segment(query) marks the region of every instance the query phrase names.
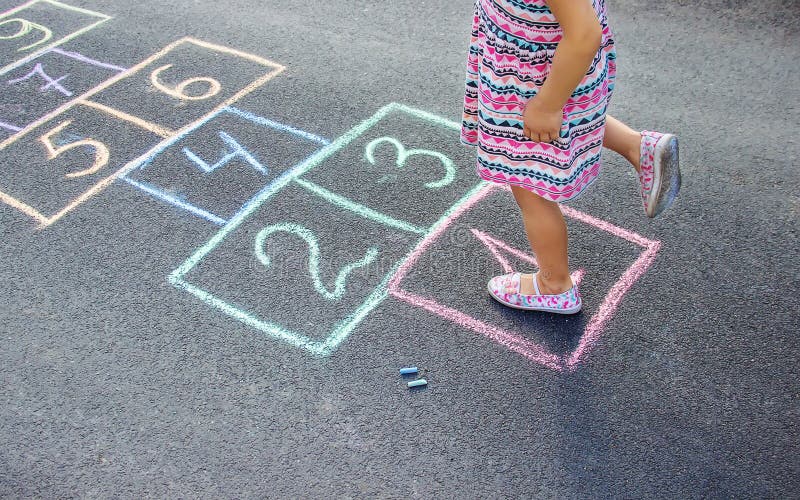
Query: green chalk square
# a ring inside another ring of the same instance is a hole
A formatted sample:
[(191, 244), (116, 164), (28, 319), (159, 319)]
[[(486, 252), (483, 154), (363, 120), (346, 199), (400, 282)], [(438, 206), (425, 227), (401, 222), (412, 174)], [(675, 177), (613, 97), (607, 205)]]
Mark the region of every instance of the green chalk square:
[(315, 154), (298, 165), (248, 203), (245, 208), (204, 245), (169, 275), (168, 280), (175, 286), (191, 293), (207, 304), (270, 336), (306, 350), (316, 356), (329, 356), (349, 335), (358, 324), (388, 296), (388, 283), (418, 244), (423, 241), (431, 231), (435, 231), (461, 205), (473, 196), (482, 183), (473, 181), (431, 226), (418, 231), (403, 230), (371, 216), (339, 205), (339, 209), (344, 213), (382, 223), (385, 229), (392, 229), (398, 238), (411, 238), (407, 253), (399, 257), (393, 265), (384, 263), (387, 272), (362, 303), (356, 307), (347, 317), (337, 323), (325, 338), (312, 338), (301, 332), (288, 330), (282, 325), (268, 321), (190, 282), (186, 277), (226, 240), (236, 230), (258, 212), (261, 206), (291, 185), (303, 188), (311, 199), (320, 193), (309, 192), (301, 176), (318, 166), (355, 141), (376, 124), (395, 112), (404, 113), (453, 130), (458, 125), (435, 115), (394, 103), (379, 110), (375, 115), (361, 123)]

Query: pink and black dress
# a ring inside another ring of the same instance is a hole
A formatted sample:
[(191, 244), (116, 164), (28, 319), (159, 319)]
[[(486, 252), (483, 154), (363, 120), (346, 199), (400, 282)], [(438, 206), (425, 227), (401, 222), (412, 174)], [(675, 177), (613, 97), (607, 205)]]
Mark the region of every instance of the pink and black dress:
[(592, 1), (602, 28), (602, 43), (587, 73), (565, 105), (559, 140), (549, 143), (535, 143), (523, 135), (523, 111), (528, 100), (535, 96), (549, 74), (554, 53), (564, 33), (544, 0), (477, 0), (467, 66), (467, 79), (461, 137), (463, 142), (477, 147), (477, 172), (484, 180), (521, 186), (548, 200), (563, 202), (578, 196), (599, 174), (606, 113), (613, 90), (616, 70), (613, 36), (607, 22), (605, 0)]

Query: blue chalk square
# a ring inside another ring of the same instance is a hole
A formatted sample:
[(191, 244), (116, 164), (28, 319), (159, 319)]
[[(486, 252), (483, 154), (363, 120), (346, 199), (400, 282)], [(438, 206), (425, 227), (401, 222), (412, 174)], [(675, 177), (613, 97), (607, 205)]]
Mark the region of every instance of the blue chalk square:
[(168, 140), (148, 158), (126, 176), (126, 181), (153, 196), (215, 223), (222, 225), (239, 212), (245, 203), (288, 171), (328, 143), (325, 139), (292, 127), (269, 120), (235, 108), (225, 108), (217, 114), (197, 124), (184, 133)]

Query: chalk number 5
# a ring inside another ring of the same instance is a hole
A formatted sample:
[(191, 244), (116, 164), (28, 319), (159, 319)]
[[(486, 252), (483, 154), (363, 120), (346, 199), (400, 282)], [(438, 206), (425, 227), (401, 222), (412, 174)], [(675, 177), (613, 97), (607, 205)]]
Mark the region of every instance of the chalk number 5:
[(75, 178), (93, 174), (103, 168), (109, 162), (109, 151), (106, 145), (98, 141), (91, 139), (86, 139), (75, 141), (65, 145), (59, 146), (54, 145), (52, 138), (61, 132), (71, 124), (71, 120), (63, 122), (49, 132), (40, 137), (40, 141), (43, 143), (48, 154), (48, 159), (52, 160), (66, 152), (79, 147), (86, 146), (93, 148), (95, 157), (92, 166), (83, 170), (66, 174), (66, 178)]

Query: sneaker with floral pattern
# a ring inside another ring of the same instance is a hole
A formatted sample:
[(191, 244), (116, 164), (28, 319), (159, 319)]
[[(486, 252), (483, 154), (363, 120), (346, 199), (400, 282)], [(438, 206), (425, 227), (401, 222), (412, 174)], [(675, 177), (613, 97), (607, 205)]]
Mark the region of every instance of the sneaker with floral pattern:
[(542, 295), (539, 291), (536, 275), (533, 279), (533, 285), (536, 293), (530, 295), (520, 293), (521, 273), (511, 273), (495, 277), (488, 281), (487, 287), (490, 294), (494, 299), (506, 306), (519, 309), (549, 312), (560, 314), (573, 314), (579, 312), (582, 306), (581, 296), (576, 285), (561, 294), (551, 295)]
[(645, 212), (649, 218), (655, 217), (670, 206), (679, 192), (681, 181), (678, 151), (678, 141), (674, 135), (655, 132), (645, 130), (641, 132), (640, 159), (640, 171), (638, 175), (640, 186), (640, 190)]

